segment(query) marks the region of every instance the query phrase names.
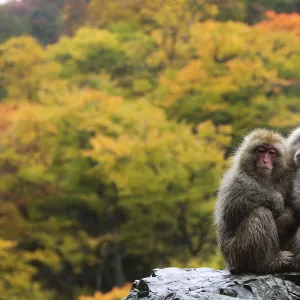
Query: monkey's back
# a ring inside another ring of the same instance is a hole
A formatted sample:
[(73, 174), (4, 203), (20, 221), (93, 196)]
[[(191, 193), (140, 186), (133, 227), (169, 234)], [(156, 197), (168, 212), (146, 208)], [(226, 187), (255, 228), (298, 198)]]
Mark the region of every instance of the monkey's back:
[[(255, 181), (244, 173), (239, 171), (235, 168), (232, 167), (225, 173), (221, 181), (216, 200), (215, 217), (215, 222), (219, 235), (225, 233), (233, 234), (236, 227), (243, 219), (249, 211), (247, 208), (247, 201), (250, 196), (259, 188), (259, 183)], [(244, 208), (242, 214), (237, 214), (237, 211), (235, 209), (236, 206), (241, 206)]]

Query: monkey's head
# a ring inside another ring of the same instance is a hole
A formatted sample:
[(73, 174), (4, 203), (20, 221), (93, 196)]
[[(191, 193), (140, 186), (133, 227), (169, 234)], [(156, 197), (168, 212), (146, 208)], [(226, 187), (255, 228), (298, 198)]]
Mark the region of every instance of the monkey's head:
[(292, 132), (287, 139), (287, 146), (291, 157), (296, 167), (300, 167), (300, 127), (299, 127), (292, 131)]
[(278, 133), (277, 132), (265, 129), (257, 129), (246, 135), (241, 145), (236, 154), (236, 163), (239, 168), (250, 175), (271, 178), (278, 178), (287, 168), (287, 150), (283, 136)]

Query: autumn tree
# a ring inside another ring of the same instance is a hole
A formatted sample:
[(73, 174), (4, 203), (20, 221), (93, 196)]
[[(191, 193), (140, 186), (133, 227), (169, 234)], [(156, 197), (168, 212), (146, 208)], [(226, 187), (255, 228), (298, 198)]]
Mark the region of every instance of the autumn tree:
[(104, 0), (91, 0), (88, 7), (87, 24), (94, 26), (101, 27), (107, 27), (113, 23), (125, 21), (134, 22), (139, 22), (140, 18), (139, 14), (142, 7), (145, 1), (127, 0), (118, 0), (114, 1)]
[(258, 27), (267, 29), (271, 31), (283, 31), (292, 32), (298, 35), (300, 35), (300, 14), (295, 12), (291, 14), (283, 13), (281, 13), (277, 14), (276, 12), (272, 11), (267, 11), (265, 15), (267, 19), (262, 21), (256, 25)]
[[(43, 103), (22, 105), (14, 117), (14, 122), (2, 134), (0, 159), (2, 163), (3, 194), (12, 199), (23, 199), (22, 209), (32, 228), (40, 228), (20, 244), (23, 248), (35, 254), (39, 253), (38, 264), (41, 276), (48, 267), (56, 278), (67, 286), (66, 295), (76, 292), (65, 279), (82, 280), (86, 263), (99, 280), (94, 287), (101, 288), (102, 284), (111, 285), (124, 283), (125, 277), (135, 276), (122, 267), (130, 257), (137, 257), (147, 265), (167, 264), (171, 254), (183, 260), (190, 256), (201, 255), (205, 257), (211, 257), (211, 247), (215, 248), (215, 239), (210, 225), (210, 221), (218, 179), (225, 165), (223, 148), (230, 140), (230, 127), (222, 126), (216, 128), (210, 121), (193, 127), (167, 120), (164, 111), (143, 100), (136, 102), (125, 101), (120, 97), (112, 97), (100, 91), (88, 90), (55, 90), (44, 92)], [(111, 270), (110, 281), (101, 275), (104, 267)], [(53, 288), (59, 283), (53, 280), (46, 285)], [(89, 214), (90, 218), (83, 227), (79, 225)], [(178, 248), (178, 252), (174, 254), (174, 242)], [(68, 264), (73, 267), (68, 271)]]
[(63, 37), (60, 42), (49, 48), (49, 55), (62, 64), (63, 68), (62, 72), (64, 77), (69, 77), (78, 74), (99, 73), (102, 69), (115, 76), (119, 73), (128, 71), (127, 68), (127, 56), (116, 36), (107, 30), (101, 30), (83, 27), (77, 33), (73, 38)]
[(132, 26), (127, 24), (116, 24), (110, 29), (112, 31), (86, 27), (79, 28), (74, 37), (64, 37), (56, 44), (48, 48), (48, 54), (49, 58), (54, 60), (61, 65), (61, 70), (60, 76), (69, 80), (74, 84), (81, 86), (87, 86), (99, 89), (109, 89), (112, 93), (117, 94), (121, 91), (124, 95), (139, 96), (146, 94), (153, 87), (157, 80), (155, 75), (158, 71), (147, 63), (147, 58), (154, 50), (155, 44), (151, 36), (147, 35), (136, 26)]
[[(233, 124), (234, 134), (239, 138), (251, 128), (258, 126), (269, 126), (272, 119), (279, 115), (272, 103), (273, 99), (278, 95), (284, 93), (291, 89), (293, 83), (299, 79), (299, 73), (297, 68), (299, 55), (299, 40), (291, 33), (270, 32), (260, 28), (253, 28), (242, 24), (230, 22), (224, 24), (212, 21), (195, 24), (192, 33), (192, 40), (190, 47), (194, 54), (194, 59), (189, 62), (180, 70), (169, 69), (161, 77), (161, 84), (152, 96), (154, 102), (166, 108), (170, 115), (180, 120), (185, 119), (191, 122), (198, 122), (210, 118), (217, 124)], [(256, 109), (248, 110), (249, 106)], [(294, 112), (287, 108), (291, 114)]]
[(59, 65), (47, 61), (45, 52), (41, 45), (33, 38), (29, 36), (25, 36), (23, 37), (18, 37), (7, 40), (6, 42), (0, 45), (0, 75), (2, 86), (1, 85), (2, 93), (7, 95), (7, 97), (17, 99), (36, 100), (37, 96), (37, 91), (44, 81), (55, 79), (57, 78), (59, 70)]
[(70, 36), (74, 34), (80, 26), (82, 26), (86, 20), (87, 6), (87, 1), (85, 0), (65, 0), (62, 12), (63, 26), (63, 33)]

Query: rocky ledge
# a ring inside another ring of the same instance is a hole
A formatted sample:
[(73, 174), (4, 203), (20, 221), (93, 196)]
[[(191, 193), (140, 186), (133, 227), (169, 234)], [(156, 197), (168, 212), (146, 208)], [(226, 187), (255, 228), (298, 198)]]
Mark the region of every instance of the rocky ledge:
[(300, 300), (300, 273), (288, 273), (258, 276), (253, 274), (238, 275), (232, 275), (226, 271), (221, 271), (208, 268), (187, 269), (171, 268), (154, 269), (151, 276), (134, 282), (130, 294), (122, 300), (152, 299), (153, 300), (192, 300), (196, 299), (223, 300), (230, 300), (230, 298), (241, 299), (278, 300)]

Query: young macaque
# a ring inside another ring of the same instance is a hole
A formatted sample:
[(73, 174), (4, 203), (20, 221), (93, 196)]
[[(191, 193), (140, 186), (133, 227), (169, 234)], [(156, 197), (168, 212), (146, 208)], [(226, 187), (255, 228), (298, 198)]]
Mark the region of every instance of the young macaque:
[(234, 156), (232, 165), (223, 178), (218, 192), (215, 213), (215, 221), (217, 228), (218, 241), (220, 249), (229, 269), (233, 273), (244, 273), (253, 272), (258, 274), (281, 272), (290, 268), (294, 263), (293, 253), (286, 251), (281, 251), (279, 237), (275, 219), (280, 217), (284, 210), (285, 195), (288, 182), (284, 179), (288, 168), (288, 154), (284, 138), (276, 132), (264, 129), (256, 129), (245, 137), (241, 145)]

